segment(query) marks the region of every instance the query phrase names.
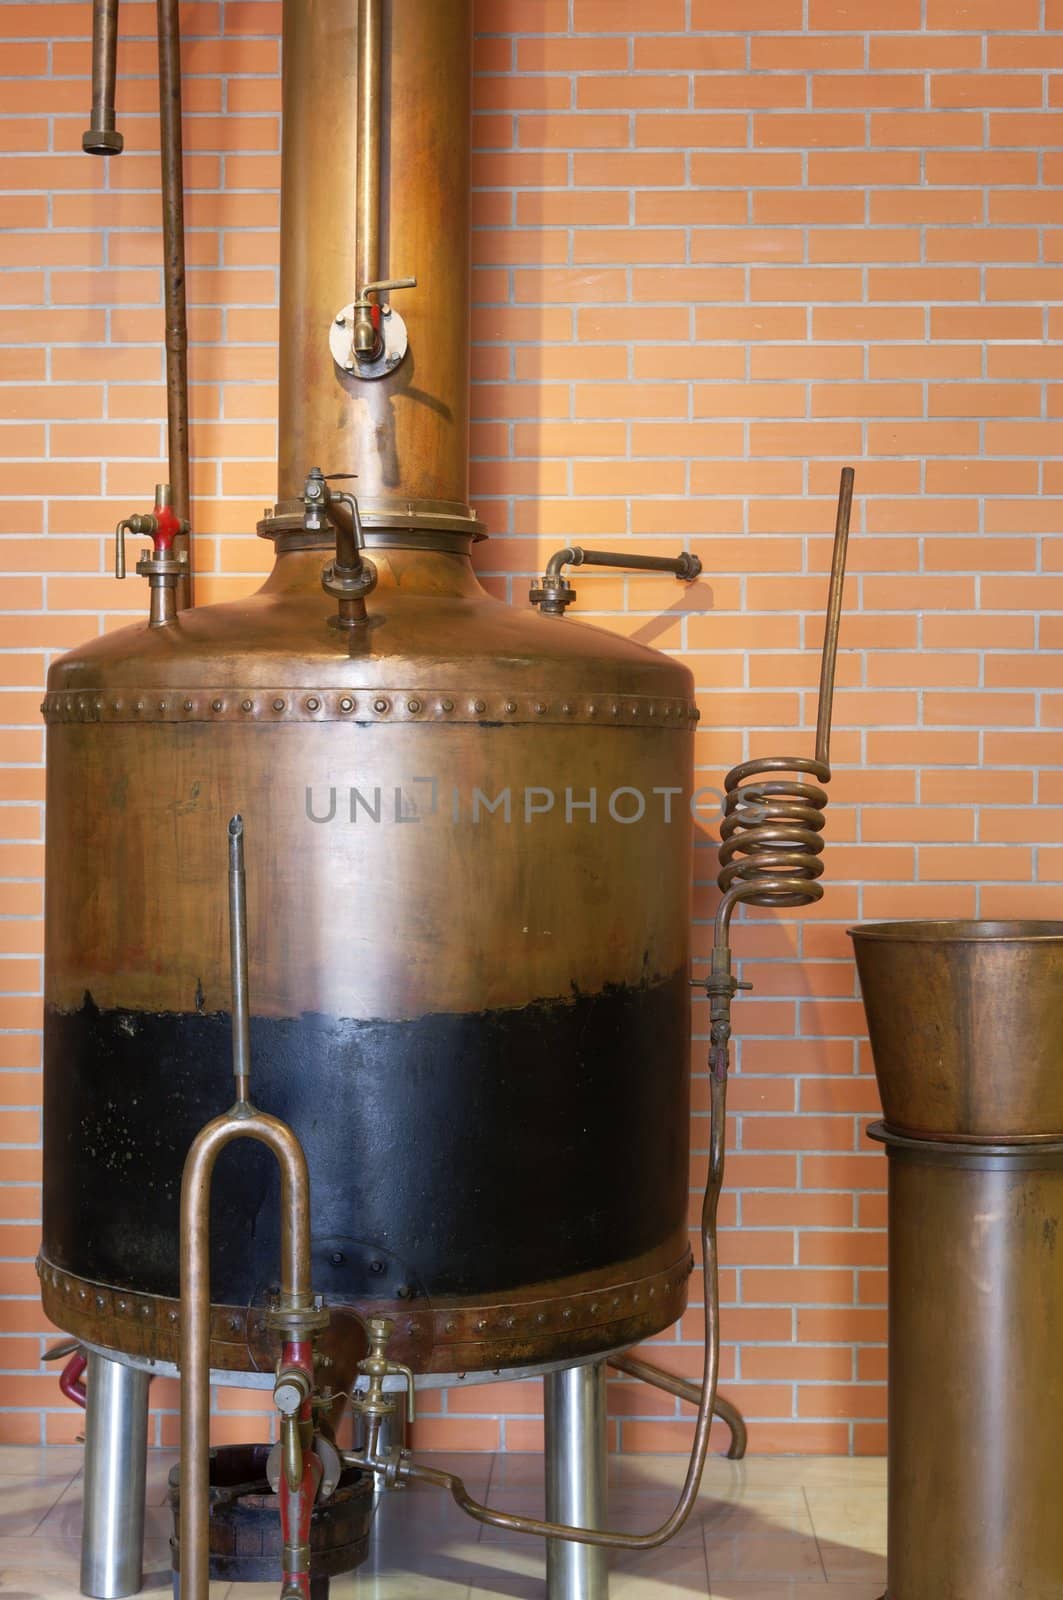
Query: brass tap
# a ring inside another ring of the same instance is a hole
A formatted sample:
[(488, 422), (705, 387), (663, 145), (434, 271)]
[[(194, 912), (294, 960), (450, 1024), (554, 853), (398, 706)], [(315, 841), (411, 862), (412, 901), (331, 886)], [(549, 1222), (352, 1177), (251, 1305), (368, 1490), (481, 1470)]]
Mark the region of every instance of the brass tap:
[(126, 577), (125, 537), (128, 533), (152, 539), (154, 546), (152, 550), (144, 548), (136, 567), (138, 575), (148, 577), (150, 590), (150, 625), (154, 627), (167, 625), (176, 619), (178, 584), (188, 576), (188, 551), (174, 549), (174, 539), (189, 534), (190, 522), (177, 516), (173, 509), (170, 484), (160, 484), (156, 486), (154, 510), (149, 513), (137, 513), (121, 520), (115, 528), (115, 577), (120, 580)]
[(288, 1486), (292, 1493), (297, 1493), (302, 1483), (304, 1466), (304, 1430), (300, 1415), (303, 1407), (312, 1396), (312, 1386), (309, 1376), (301, 1368), (289, 1365), (278, 1368), (274, 1389), (274, 1403), (280, 1415), (280, 1436), (283, 1467)]
[(405, 1380), (407, 1420), (411, 1425), (415, 1420), (415, 1380), (411, 1369), (388, 1358), (387, 1351), (395, 1326), (391, 1318), (375, 1316), (365, 1320), (370, 1342), (369, 1352), (358, 1364), (358, 1372), (370, 1380), (365, 1392), (357, 1391), (352, 1395), (352, 1409), (365, 1418), (371, 1425), (395, 1413), (398, 1407), (397, 1398), (384, 1390), (384, 1380), (390, 1376), (400, 1376)]
[[(416, 277), (371, 282), (364, 285), (353, 303), (354, 321), (351, 352), (356, 363), (367, 363), (377, 359), (382, 354), (384, 341), (379, 328), (379, 316), (383, 308), (372, 297), (379, 297), (380, 293), (400, 289), (416, 287)], [(374, 308), (378, 312), (375, 320), (373, 314)]]

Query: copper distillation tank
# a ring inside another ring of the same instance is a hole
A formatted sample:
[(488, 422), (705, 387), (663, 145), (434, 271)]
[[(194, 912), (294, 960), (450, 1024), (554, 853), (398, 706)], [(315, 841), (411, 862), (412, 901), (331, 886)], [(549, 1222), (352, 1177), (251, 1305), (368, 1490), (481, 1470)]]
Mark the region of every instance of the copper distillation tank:
[[(124, 576), (127, 535), (149, 541), (135, 567), (149, 585), (146, 620), (81, 647), (53, 665), (43, 709), (48, 729), (44, 1225), (39, 1271), (45, 1309), (90, 1358), (83, 1591), (110, 1599), (138, 1588), (147, 1377), (180, 1367), (183, 1405), (177, 1558), (183, 1600), (205, 1600), (226, 1485), (210, 1477), (210, 1378), (273, 1388), (280, 1440), (256, 1470), (280, 1511), (271, 1555), (284, 1600), (314, 1600), (364, 1552), (373, 1486), (435, 1482), (478, 1520), (547, 1537), (552, 1600), (601, 1600), (607, 1548), (650, 1548), (673, 1536), (695, 1502), (714, 1412), (726, 1417), (741, 1448), (741, 1420), (716, 1392), (719, 1340), (715, 1248), (733, 976), (728, 928), (737, 904), (791, 907), (819, 898), (831, 707), (853, 477), (843, 473), (825, 634), (816, 756), (754, 759), (728, 776), (714, 955), (701, 987), (711, 1001), (712, 1154), (702, 1219), (707, 1327), (703, 1383), (682, 1383), (626, 1352), (682, 1314), (692, 1262), (687, 1225), (692, 831), (690, 796), (697, 711), (690, 672), (667, 656), (564, 615), (577, 596), (564, 569), (597, 563), (696, 578), (696, 557), (560, 550), (520, 611), (485, 594), (469, 555), (485, 531), (468, 502), (470, 0), (285, 0), (278, 498), (257, 529), (275, 548), (274, 570), (255, 596), (226, 605), (191, 607), (177, 0), (158, 0), (171, 483), (116, 529), (116, 571)], [(538, 1373), (547, 1381), (548, 1521), (496, 1512), (403, 1449), (397, 1421), (419, 1387)], [(690, 1471), (674, 1513), (651, 1534), (607, 1530), (600, 1469), (606, 1361), (699, 1406)], [(91, 150), (114, 158), (117, 0), (96, 0)], [(338, 1558), (327, 1528), (340, 1493), (347, 1496)], [(358, 1420), (356, 1449), (338, 1445), (344, 1408)]]

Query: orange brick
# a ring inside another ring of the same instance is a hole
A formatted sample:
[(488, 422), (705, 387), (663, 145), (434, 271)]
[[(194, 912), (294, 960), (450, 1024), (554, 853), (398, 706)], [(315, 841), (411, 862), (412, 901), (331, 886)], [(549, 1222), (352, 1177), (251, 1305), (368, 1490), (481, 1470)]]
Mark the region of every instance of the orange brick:
[(867, 0), (856, 9), (849, 0), (810, 0), (809, 25), (814, 28), (849, 30), (858, 25), (872, 31), (887, 29), (918, 30), (921, 24), (921, 11), (918, 0), (903, 0), (894, 6), (887, 0)]

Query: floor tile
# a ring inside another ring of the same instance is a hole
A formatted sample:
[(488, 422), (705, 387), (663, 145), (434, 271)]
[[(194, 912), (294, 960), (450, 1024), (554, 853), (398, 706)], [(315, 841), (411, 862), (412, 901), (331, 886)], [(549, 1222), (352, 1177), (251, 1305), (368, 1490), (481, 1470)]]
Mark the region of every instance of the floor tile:
[(701, 1523), (708, 1546), (716, 1539), (740, 1532), (748, 1534), (797, 1533), (814, 1536), (814, 1527), (805, 1494), (801, 1489), (757, 1490), (742, 1484), (728, 1497), (701, 1497), (695, 1514)]
[(610, 1557), (610, 1600), (680, 1600), (684, 1597), (696, 1597), (701, 1600), (708, 1595), (708, 1575), (703, 1548), (695, 1547), (680, 1548), (670, 1545), (647, 1553), (618, 1553)]
[[(814, 1600), (879, 1600), (884, 1584), (885, 1464), (877, 1460), (759, 1457), (737, 1464), (716, 1457), (707, 1466), (703, 1493), (679, 1540), (657, 1551), (610, 1553), (611, 1600)], [(420, 1484), (379, 1498), (370, 1558), (358, 1573), (333, 1583), (333, 1600), (544, 1600), (545, 1546), (539, 1539), (485, 1528), (464, 1515), (445, 1491)], [(6, 1447), (0, 1450), (0, 1600), (78, 1600), (83, 1454), (79, 1447)], [(641, 1532), (664, 1520), (672, 1508), (687, 1464), (682, 1456), (614, 1457), (610, 1464), (610, 1525)], [(542, 1514), (542, 1457), (439, 1456), (425, 1458), (465, 1477), (472, 1494), (504, 1509)], [(145, 1591), (151, 1600), (168, 1600), (171, 1581), (165, 1480), (175, 1452), (149, 1452)], [(211, 1600), (276, 1600), (277, 1584), (211, 1586)]]
[[(83, 1478), (79, 1475), (68, 1484), (64, 1484), (62, 1492), (39, 1522), (40, 1531), (50, 1537), (78, 1540), (81, 1534), (83, 1510)], [(167, 1541), (171, 1531), (171, 1517), (168, 1507), (152, 1503), (149, 1497), (145, 1512), (145, 1539)], [(0, 1509), (0, 1530), (3, 1524), (3, 1515)], [(4, 1500), (0, 1496), (0, 1508)]]
[(773, 1530), (769, 1528), (714, 1537), (706, 1531), (705, 1545), (710, 1581), (715, 1584), (724, 1579), (784, 1579), (825, 1583), (826, 1575), (816, 1538), (809, 1532)]
[[(31, 1535), (42, 1525), (66, 1493), (81, 1481), (68, 1475), (52, 1477), (28, 1477), (22, 1481), (6, 1474), (0, 1499), (0, 1537), (10, 1538)], [(80, 1535), (80, 1517), (74, 1533), (75, 1538)]]
[(884, 1490), (848, 1487), (835, 1490), (820, 1488), (806, 1490), (806, 1496), (828, 1581), (853, 1580), (886, 1582), (886, 1496)]
[(30, 1477), (35, 1476), (72, 1476), (82, 1468), (84, 1457), (83, 1447), (79, 1445), (61, 1446), (28, 1446), (8, 1445), (0, 1447), (0, 1476)]

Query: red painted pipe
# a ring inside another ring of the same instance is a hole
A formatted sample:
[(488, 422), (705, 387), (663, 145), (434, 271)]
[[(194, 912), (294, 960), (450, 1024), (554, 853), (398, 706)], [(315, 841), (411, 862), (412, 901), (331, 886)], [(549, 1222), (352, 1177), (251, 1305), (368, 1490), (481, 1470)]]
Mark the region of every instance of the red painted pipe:
[(87, 1365), (87, 1357), (83, 1350), (79, 1349), (70, 1358), (60, 1374), (59, 1385), (64, 1396), (82, 1409), (86, 1407), (86, 1388), (83, 1378)]
[[(312, 1513), (323, 1473), (322, 1463), (315, 1451), (304, 1450), (302, 1479), (295, 1492), (289, 1486), (283, 1463), (280, 1474), (279, 1493), (283, 1551), (283, 1564), (281, 1600), (310, 1600), (310, 1530)], [(313, 1385), (313, 1346), (309, 1340), (287, 1341), (282, 1349), (281, 1368), (301, 1368)], [(300, 1411), (300, 1424), (312, 1421), (312, 1403), (307, 1398)]]

